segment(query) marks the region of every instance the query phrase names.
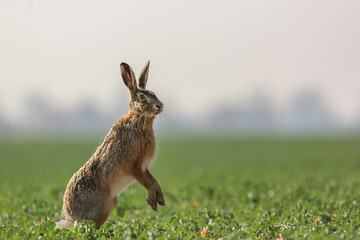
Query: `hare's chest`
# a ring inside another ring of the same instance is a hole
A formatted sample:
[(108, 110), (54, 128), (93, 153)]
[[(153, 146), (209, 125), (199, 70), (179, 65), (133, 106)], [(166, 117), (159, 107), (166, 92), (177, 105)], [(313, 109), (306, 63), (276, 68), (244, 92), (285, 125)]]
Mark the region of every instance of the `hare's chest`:
[(150, 165), (154, 158), (154, 156), (147, 158), (143, 160), (142, 165), (142, 169), (144, 172), (147, 168), (148, 170), (149, 165)]
[(144, 146), (144, 151), (142, 155), (142, 161), (141, 166), (143, 171), (148, 168), (152, 161), (153, 161), (155, 154), (155, 143), (151, 142), (146, 146)]
[(114, 197), (118, 195), (121, 191), (134, 181), (134, 179), (132, 176), (128, 175), (121, 171), (114, 179), (111, 184), (110, 193), (112, 197)]

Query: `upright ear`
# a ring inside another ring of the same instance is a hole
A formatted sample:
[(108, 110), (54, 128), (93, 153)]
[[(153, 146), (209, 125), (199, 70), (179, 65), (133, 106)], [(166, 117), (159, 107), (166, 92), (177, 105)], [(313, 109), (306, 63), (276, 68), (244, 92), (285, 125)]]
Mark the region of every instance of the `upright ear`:
[(123, 63), (120, 64), (121, 73), (124, 83), (128, 88), (132, 97), (133, 93), (134, 94), (137, 87), (136, 81), (134, 73), (129, 65), (123, 62)]
[(150, 61), (147, 61), (147, 62), (141, 73), (139, 77), (139, 88), (145, 89), (146, 87), (148, 76), (149, 71), (149, 67)]

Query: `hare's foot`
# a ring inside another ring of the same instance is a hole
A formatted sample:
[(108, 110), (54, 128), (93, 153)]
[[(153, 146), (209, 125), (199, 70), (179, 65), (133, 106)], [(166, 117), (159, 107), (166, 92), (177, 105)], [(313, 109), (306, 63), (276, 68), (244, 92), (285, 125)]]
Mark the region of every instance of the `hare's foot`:
[(66, 228), (70, 228), (74, 227), (74, 223), (65, 219), (63, 220), (55, 220), (56, 225), (55, 229), (60, 228), (58, 229)]

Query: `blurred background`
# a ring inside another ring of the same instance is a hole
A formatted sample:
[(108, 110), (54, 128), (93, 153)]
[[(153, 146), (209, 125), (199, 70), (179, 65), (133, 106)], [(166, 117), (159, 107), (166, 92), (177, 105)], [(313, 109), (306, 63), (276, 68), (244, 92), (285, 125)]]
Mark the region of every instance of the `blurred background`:
[(128, 112), (128, 92), (121, 79), (119, 69), (120, 62), (128, 62), (137, 76), (147, 60), (151, 61), (148, 86), (165, 104), (165, 111), (156, 122), (160, 136), (177, 136), (189, 133), (210, 134), (339, 134), (355, 134), (360, 132), (360, 1), (284, 1), (164, 1), (66, 1), (21, 0), (0, 2), (0, 82), (0, 137), (17, 136), (105, 134), (115, 121)]

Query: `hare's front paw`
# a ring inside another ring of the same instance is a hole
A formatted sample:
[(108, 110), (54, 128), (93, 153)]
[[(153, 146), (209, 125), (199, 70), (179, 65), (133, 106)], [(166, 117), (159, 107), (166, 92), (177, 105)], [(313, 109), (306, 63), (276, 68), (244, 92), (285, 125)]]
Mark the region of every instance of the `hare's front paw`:
[(147, 199), (146, 199), (148, 203), (152, 208), (154, 211), (157, 211), (157, 203), (156, 198), (150, 198), (150, 197), (149, 195)]
[(155, 211), (157, 211), (157, 197), (156, 190), (157, 189), (153, 188), (149, 190), (148, 193), (147, 199), (146, 199), (148, 203), (152, 208)]
[(165, 201), (162, 193), (161, 190), (156, 192), (157, 193), (156, 196), (157, 201), (161, 206), (165, 206)]

